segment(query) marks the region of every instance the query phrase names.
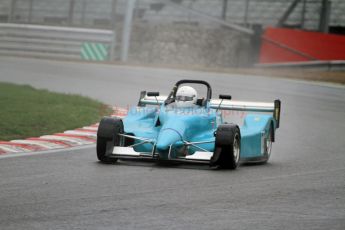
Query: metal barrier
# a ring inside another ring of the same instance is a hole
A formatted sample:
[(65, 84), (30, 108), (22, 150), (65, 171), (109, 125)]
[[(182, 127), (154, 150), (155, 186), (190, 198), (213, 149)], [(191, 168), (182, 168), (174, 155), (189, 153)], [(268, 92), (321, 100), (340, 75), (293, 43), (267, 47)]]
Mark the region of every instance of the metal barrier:
[(345, 69), (345, 61), (339, 60), (335, 61), (316, 61), (296, 62), (277, 63), (257, 64), (254, 66), (260, 68), (280, 69), (289, 68), (289, 69), (293, 68), (298, 69), (311, 69), (315, 70), (332, 71), (344, 71)]
[(104, 61), (105, 60), (114, 60), (115, 37), (115, 33), (110, 30), (89, 29), (81, 28), (45, 26), (21, 24), (0, 23), (0, 55), (21, 56), (41, 58), (64, 59), (80, 60), (80, 59)]

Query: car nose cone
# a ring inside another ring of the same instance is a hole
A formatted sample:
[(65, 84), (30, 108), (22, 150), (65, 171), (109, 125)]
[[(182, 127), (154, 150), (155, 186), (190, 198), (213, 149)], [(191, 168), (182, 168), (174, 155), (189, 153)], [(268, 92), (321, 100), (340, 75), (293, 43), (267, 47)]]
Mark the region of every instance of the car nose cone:
[(162, 150), (160, 151), (168, 150), (170, 146), (174, 144), (178, 141), (182, 141), (181, 135), (177, 130), (171, 129), (164, 129), (166, 130), (162, 130), (159, 135), (156, 146), (157, 150)]

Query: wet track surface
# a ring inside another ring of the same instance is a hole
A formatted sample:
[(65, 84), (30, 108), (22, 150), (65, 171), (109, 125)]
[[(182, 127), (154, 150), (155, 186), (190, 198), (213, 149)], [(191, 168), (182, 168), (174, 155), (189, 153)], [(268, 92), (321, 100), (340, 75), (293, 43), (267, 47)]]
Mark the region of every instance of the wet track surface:
[(98, 99), (109, 104), (125, 107), (137, 103), (140, 90), (159, 91), (166, 95), (177, 80), (185, 78), (208, 80), (212, 86), (216, 97), (221, 93), (231, 94), (234, 100), (272, 101), (277, 98), (282, 100), (282, 112), (281, 127), (278, 131), (269, 163), (265, 165), (241, 166), (236, 171), (212, 170), (205, 166), (183, 165), (165, 165), (147, 162), (120, 162), (114, 165), (104, 165), (97, 162), (94, 147), (45, 154), (0, 158), (0, 229), (345, 229), (345, 88), (269, 78), (199, 72), (90, 64), (57, 62), (38, 60), (7, 58), (0, 58), (0, 81), (23, 83), (60, 92), (78, 93)]

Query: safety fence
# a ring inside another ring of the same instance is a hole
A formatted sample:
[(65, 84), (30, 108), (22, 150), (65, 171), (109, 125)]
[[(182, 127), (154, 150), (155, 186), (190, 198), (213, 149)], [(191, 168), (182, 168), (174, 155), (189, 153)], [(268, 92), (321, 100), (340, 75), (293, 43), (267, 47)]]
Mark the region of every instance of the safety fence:
[[(186, 11), (182, 11), (173, 6), (169, 3), (173, 2), (183, 7), (195, 10), (207, 15), (221, 19), (229, 23), (234, 23), (248, 26), (258, 24), (265, 26), (270, 25), (276, 25), (284, 14), (295, 1), (296, 3), (286, 20), (286, 25), (310, 30), (314, 30), (318, 29), (320, 18), (320, 14), (323, 0), (137, 0), (134, 15), (136, 21), (144, 21), (150, 23), (164, 24), (169, 23), (191, 23), (204, 25), (210, 23), (210, 21)], [(54, 25), (63, 26), (71, 26), (93, 28), (112, 28), (114, 21), (118, 22), (123, 20), (125, 10), (128, 0), (0, 0), (0, 22)], [(344, 14), (345, 4), (345, 0), (332, 0), (331, 3), (330, 25), (337, 26), (345, 24), (345, 18)]]

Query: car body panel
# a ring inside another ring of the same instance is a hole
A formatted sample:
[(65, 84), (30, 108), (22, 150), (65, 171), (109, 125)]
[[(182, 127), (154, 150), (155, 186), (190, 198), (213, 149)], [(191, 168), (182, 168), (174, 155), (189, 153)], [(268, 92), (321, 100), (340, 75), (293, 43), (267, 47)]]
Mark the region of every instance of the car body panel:
[[(155, 140), (156, 148), (155, 150), (162, 159), (168, 159), (168, 151), (170, 146), (172, 146), (171, 157), (177, 157), (179, 152), (184, 145), (183, 141), (192, 142), (210, 141), (206, 143), (197, 144), (197, 146), (209, 152), (213, 152), (215, 147), (215, 138), (214, 134), (220, 121), (222, 123), (222, 114), (213, 109), (206, 109), (198, 108), (194, 110), (181, 110), (177, 109), (169, 110), (164, 105), (160, 105), (160, 107), (156, 106), (152, 107), (132, 107), (129, 111), (127, 116), (123, 120), (125, 133), (139, 137)], [(263, 157), (263, 137), (268, 135), (271, 125), (276, 129), (276, 123), (272, 115), (262, 114), (249, 114), (245, 116), (243, 125), (239, 127), (241, 135), (241, 152), (240, 154), (241, 160), (254, 158)], [(134, 147), (134, 151), (150, 153), (153, 151), (154, 144), (146, 143)], [(189, 156), (201, 149), (191, 146), (183, 154)], [(137, 145), (140, 141), (136, 140), (135, 142)], [(159, 125), (156, 124), (159, 119)]]
[(269, 135), (271, 124), (275, 130), (275, 122), (272, 115), (258, 114), (248, 114), (244, 119), (244, 124), (240, 127), (241, 137), (241, 158), (244, 159), (263, 157), (264, 152), (263, 151), (264, 146), (263, 139)]

